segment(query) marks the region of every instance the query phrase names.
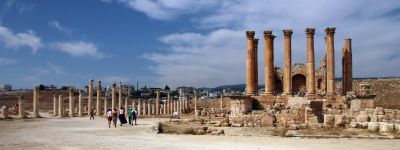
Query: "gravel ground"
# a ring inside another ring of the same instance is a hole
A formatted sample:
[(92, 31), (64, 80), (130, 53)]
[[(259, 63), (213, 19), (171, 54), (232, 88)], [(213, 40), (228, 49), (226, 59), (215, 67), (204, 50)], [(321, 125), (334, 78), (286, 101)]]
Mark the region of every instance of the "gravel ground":
[(10, 121), (4, 120), (0, 120), (0, 149), (28, 149), (32, 150), (41, 149), (59, 149), (64, 150), (87, 149), (155, 149), (172, 150), (189, 149), (193, 150), (198, 149), (204, 150), (209, 149), (221, 150), (222, 149), (265, 149), (284, 150), (323, 149), (341, 149), (364, 150), (379, 150), (400, 149), (400, 140), (362, 139), (320, 139), (298, 138), (267, 137), (245, 136), (215, 136), (203, 135), (199, 136), (193, 135), (176, 135), (156, 134), (152, 129), (155, 123), (166, 119), (149, 118), (139, 120), (137, 126), (130, 126), (126, 125), (108, 129), (105, 118), (96, 118), (96, 120), (90, 120), (87, 118), (53, 118), (14, 120)]

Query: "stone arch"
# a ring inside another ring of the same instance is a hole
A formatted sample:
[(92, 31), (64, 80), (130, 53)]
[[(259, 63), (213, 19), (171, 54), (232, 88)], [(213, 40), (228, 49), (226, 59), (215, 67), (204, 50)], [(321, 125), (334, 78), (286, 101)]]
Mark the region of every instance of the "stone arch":
[(296, 93), (303, 92), (301, 93), (306, 93), (306, 76), (302, 74), (296, 74), (292, 76), (292, 89), (293, 93), (298, 94)]

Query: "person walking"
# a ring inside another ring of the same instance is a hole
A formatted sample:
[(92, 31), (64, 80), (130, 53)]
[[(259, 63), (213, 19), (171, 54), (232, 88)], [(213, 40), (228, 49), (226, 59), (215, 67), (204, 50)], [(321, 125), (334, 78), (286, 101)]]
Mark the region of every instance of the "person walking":
[(132, 115), (133, 111), (132, 107), (129, 107), (128, 112), (128, 117), (129, 125), (133, 125), (132, 120), (133, 116)]
[(126, 120), (124, 112), (124, 108), (122, 106), (119, 111), (119, 115), (120, 125), (121, 127), (122, 125), (127, 123), (127, 120)]
[(107, 113), (107, 118), (109, 129), (111, 126), (111, 122), (113, 118), (113, 113), (111, 109), (112, 108), (108, 108)]
[(132, 120), (133, 118), (132, 124), (133, 126), (133, 120), (135, 123), (135, 125), (137, 125), (136, 122), (137, 118), (137, 114), (138, 114), (136, 110), (134, 109), (132, 109)]
[(112, 113), (112, 120), (115, 127), (116, 127), (117, 124), (118, 112), (116, 108), (114, 108), (114, 111)]
[(93, 117), (93, 121), (95, 119), (94, 116), (96, 112), (96, 108), (95, 107), (91, 109), (90, 112), (90, 121)]

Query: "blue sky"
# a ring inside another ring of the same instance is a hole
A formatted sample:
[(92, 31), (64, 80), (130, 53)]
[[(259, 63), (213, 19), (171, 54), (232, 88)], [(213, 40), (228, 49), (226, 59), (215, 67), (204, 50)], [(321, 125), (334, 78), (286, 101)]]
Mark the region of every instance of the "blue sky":
[[(250, 1), (234, 0), (106, 0), (62, 0), (58, 1), (50, 0), (31, 1), (27, 0), (1, 0), (0, 7), (0, 84), (9, 83), (19, 88), (28, 88), (37, 84), (74, 85), (81, 87), (90, 79), (101, 80), (108, 84), (114, 81), (135, 84), (163, 87), (167, 84), (173, 87), (181, 86), (212, 87), (219, 85), (245, 83), (245, 78), (246, 30), (255, 30), (257, 38), (263, 39), (261, 31), (270, 30), (277, 36), (275, 42), (275, 64), (282, 67), (283, 59), (283, 36), (282, 29), (293, 28), (292, 52), (292, 62), (306, 62), (305, 27), (316, 27), (315, 47), (317, 64), (325, 52), (324, 33), (323, 29), (327, 27), (336, 27), (335, 43), (336, 75), (341, 76), (341, 49), (343, 45), (343, 39), (348, 37), (353, 39), (354, 77), (387, 76), (400, 76), (400, 50), (400, 0), (352, 0), (322, 1), (300, 0), (295, 2), (288, 0), (254, 0)], [(260, 84), (263, 84), (263, 43), (260, 41), (259, 50)]]

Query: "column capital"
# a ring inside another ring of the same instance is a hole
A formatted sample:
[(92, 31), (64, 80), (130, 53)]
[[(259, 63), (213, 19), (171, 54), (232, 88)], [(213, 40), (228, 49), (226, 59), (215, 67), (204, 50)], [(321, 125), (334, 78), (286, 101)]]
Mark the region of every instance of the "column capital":
[(306, 28), (305, 33), (306, 31), (307, 38), (315, 37), (314, 36), (315, 32), (315, 28)]
[(332, 37), (334, 36), (335, 30), (337, 28), (333, 27), (329, 28), (329, 27), (325, 29), (326, 35)]
[(116, 83), (114, 81), (112, 84), (112, 87), (116, 87)]
[(267, 30), (269, 31), (264, 31), (264, 38), (267, 39), (274, 39), (275, 36), (273, 35), (271, 30)]
[(101, 81), (99, 79), (98, 82), (99, 86), (101, 83)]
[(254, 39), (255, 31), (246, 31), (247, 39)]
[(293, 33), (294, 32), (290, 29), (287, 29), (283, 30), (283, 31), (285, 39), (286, 38), (290, 38)]
[(89, 82), (92, 83), (95, 81), (93, 79), (89, 79)]

